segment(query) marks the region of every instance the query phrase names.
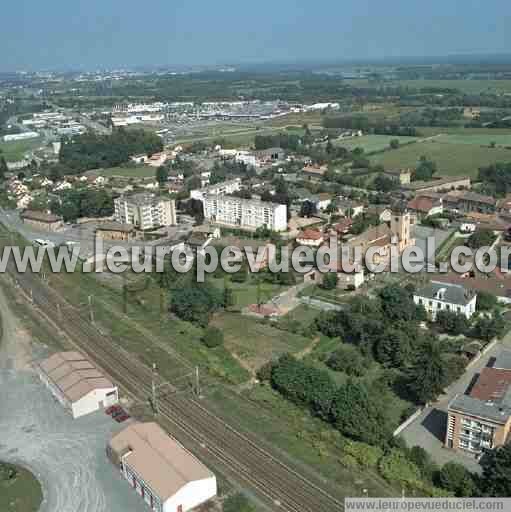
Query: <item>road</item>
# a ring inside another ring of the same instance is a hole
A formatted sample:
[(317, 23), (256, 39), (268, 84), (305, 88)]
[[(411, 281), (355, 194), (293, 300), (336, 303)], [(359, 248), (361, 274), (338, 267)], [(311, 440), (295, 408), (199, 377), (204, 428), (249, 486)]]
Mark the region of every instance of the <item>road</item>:
[[(199, 401), (181, 394), (172, 394), (173, 386), (158, 379), (157, 386), (164, 386), (171, 391), (158, 399), (158, 419), (161, 424), (201, 458), (208, 457), (219, 471), (253, 491), (271, 510), (287, 512), (332, 512), (343, 509), (343, 503), (328, 492), (322, 483), (302, 474), (265, 449), (252, 435), (235, 429), (213, 414)], [(116, 345), (114, 341), (103, 334), (62, 297), (32, 273), (19, 274), (11, 267), (8, 272), (15, 278), (26, 297), (32, 295), (34, 305), (53, 325), (58, 326), (76, 348), (84, 352), (118, 384), (126, 394), (136, 400), (146, 400), (151, 393), (152, 370)]]

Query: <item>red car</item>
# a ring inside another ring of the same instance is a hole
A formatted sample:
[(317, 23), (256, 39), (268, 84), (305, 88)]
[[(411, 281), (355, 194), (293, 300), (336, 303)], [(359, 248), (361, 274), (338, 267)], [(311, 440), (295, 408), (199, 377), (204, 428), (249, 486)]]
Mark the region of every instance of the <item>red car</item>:
[(125, 421), (131, 417), (125, 412), (122, 413), (122, 414), (115, 416), (115, 420), (116, 422), (121, 423)]
[(111, 416), (115, 413), (122, 412), (124, 412), (121, 406), (117, 405), (113, 405), (104, 410), (106, 414)]

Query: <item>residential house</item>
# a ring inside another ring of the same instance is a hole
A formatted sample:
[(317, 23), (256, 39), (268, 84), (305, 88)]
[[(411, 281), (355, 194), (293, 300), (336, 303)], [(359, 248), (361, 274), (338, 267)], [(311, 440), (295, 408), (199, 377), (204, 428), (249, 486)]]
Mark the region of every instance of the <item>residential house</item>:
[(385, 170), (384, 173), (385, 176), (400, 185), (407, 185), (411, 183), (412, 169), (397, 169), (395, 170)]
[(461, 285), (436, 281), (432, 281), (429, 285), (414, 292), (414, 302), (418, 305), (423, 306), (434, 322), (439, 311), (448, 311), (463, 315), (468, 319), (472, 317), (476, 311), (477, 293), (472, 289), (468, 289)]
[(299, 234), (296, 238), (297, 244), (304, 246), (316, 248), (320, 247), (324, 243), (325, 239), (324, 235), (321, 231), (312, 229), (306, 229)]
[(99, 225), (96, 230), (96, 235), (102, 238), (107, 240), (124, 241), (129, 241), (133, 240), (136, 236), (136, 232), (134, 226), (131, 224), (124, 224), (117, 222), (106, 222)]
[(434, 198), (426, 196), (418, 196), (408, 202), (408, 209), (422, 218), (443, 213), (443, 208), (442, 199), (438, 198)]
[(459, 191), (447, 194), (443, 199), (444, 208), (449, 210), (466, 213), (473, 212), (487, 214), (493, 214), (497, 210), (496, 201), (493, 197), (476, 193), (469, 191)]
[(37, 230), (53, 232), (60, 230), (63, 226), (63, 219), (60, 217), (44, 211), (25, 210), (21, 215), (23, 223)]

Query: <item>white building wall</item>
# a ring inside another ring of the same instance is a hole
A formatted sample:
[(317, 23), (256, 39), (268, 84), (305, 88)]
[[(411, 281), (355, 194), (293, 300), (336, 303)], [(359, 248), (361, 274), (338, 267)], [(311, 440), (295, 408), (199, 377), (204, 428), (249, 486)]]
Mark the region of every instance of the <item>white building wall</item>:
[(420, 296), (414, 295), (414, 300), (415, 304), (422, 305), (433, 320), (435, 320), (438, 312), (443, 310), (445, 311), (449, 311), (464, 315), (469, 320), (476, 311), (476, 306), (477, 296), (475, 295), (467, 305), (460, 305), (437, 299), (432, 299)]
[[(72, 414), (75, 419), (85, 415), (89, 414), (98, 410), (102, 407), (108, 407), (117, 403), (118, 401), (118, 391), (116, 387), (111, 388), (96, 389), (72, 404), (71, 409)], [(112, 396), (106, 396), (110, 393), (114, 393)]]
[(217, 486), (216, 479), (213, 475), (211, 478), (191, 482), (183, 487), (173, 496), (164, 502), (163, 512), (178, 512), (179, 505), (181, 505), (183, 512), (186, 512), (194, 508), (212, 498), (216, 496), (217, 492)]

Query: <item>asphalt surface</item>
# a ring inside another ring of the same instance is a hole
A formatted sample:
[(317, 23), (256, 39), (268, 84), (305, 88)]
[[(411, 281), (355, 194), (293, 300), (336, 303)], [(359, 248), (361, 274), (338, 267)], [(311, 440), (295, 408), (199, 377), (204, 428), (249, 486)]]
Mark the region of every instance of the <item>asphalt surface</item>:
[(9, 310), (4, 297), (0, 289), (0, 307), (4, 333), (0, 353), (0, 459), (21, 464), (31, 470), (41, 482), (44, 498), (39, 512), (143, 512), (148, 509), (106, 458), (105, 447), (108, 439), (116, 432), (123, 428), (102, 412), (97, 413), (75, 420), (58, 404), (30, 367), (31, 357), (40, 358), (44, 352), (40, 349), (34, 352), (26, 333)]

